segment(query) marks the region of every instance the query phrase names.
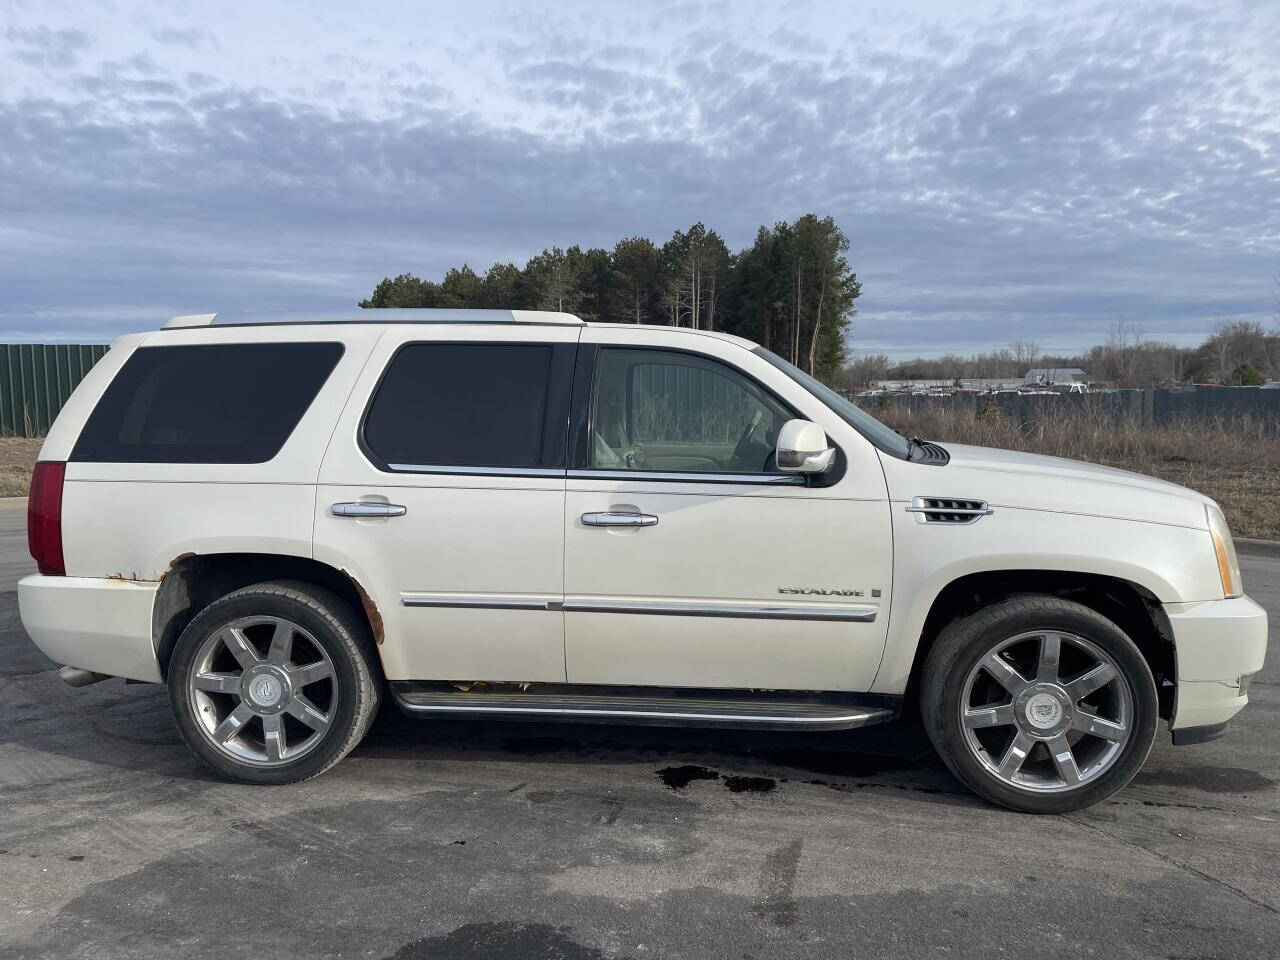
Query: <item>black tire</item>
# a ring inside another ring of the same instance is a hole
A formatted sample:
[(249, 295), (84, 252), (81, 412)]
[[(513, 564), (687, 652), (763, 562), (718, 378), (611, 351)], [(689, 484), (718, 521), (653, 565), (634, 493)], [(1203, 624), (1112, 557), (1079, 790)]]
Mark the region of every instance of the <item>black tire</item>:
[[(200, 760), (226, 778), (245, 783), (271, 785), (297, 782), (317, 776), (337, 763), (359, 743), (369, 729), (379, 707), (383, 686), (377, 657), (367, 624), (335, 593), (306, 582), (273, 581), (243, 587), (216, 600), (195, 616), (179, 637), (169, 665), (167, 682), (176, 722), (183, 739)], [(240, 618), (256, 616), (279, 617), (301, 626), (331, 660), (337, 693), (331, 721), (312, 749), (294, 760), (282, 759), (271, 767), (237, 759), (215, 746), (195, 716), (187, 682), (202, 644), (213, 634)]]
[[(1088, 607), (1052, 596), (1027, 595), (996, 602), (943, 628), (922, 668), (921, 715), (929, 736), (944, 763), (971, 790), (990, 801), (1018, 811), (1041, 814), (1058, 814), (1077, 810), (1106, 799), (1128, 784), (1145, 762), (1153, 743), (1158, 720), (1157, 694), (1150, 668), (1134, 642), (1114, 623)], [(965, 681), (980, 660), (1008, 638), (1043, 630), (1058, 631), (1086, 639), (1110, 656), (1132, 695), (1132, 721), (1129, 737), (1110, 762), (1095, 778), (1057, 793), (1040, 793), (1004, 782), (973, 754), (961, 720), (961, 698)]]

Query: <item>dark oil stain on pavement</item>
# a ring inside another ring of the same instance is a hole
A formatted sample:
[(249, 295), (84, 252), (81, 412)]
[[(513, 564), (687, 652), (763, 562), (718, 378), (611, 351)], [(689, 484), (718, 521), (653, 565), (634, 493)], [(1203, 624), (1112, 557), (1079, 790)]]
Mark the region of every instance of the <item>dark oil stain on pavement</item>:
[(691, 765), (668, 767), (657, 771), (656, 775), (665, 784), (673, 790), (681, 790), (696, 780), (717, 780), (721, 776), (718, 772), (701, 766)]
[(468, 923), (443, 936), (424, 938), (406, 944), (385, 960), (535, 960), (605, 960), (606, 955), (598, 950), (580, 944), (568, 938), (562, 931), (547, 924), (518, 924), (510, 922)]
[(1236, 793), (1255, 792), (1274, 788), (1277, 782), (1257, 772), (1246, 768), (1217, 766), (1204, 764), (1190, 764), (1174, 769), (1152, 770), (1140, 773), (1138, 782), (1144, 784), (1156, 784), (1189, 788), (1212, 793)]
[(726, 776), (723, 782), (729, 791), (734, 793), (753, 792), (767, 793), (777, 788), (778, 783), (775, 779), (766, 777), (746, 776)]
[(656, 771), (656, 775), (662, 782), (675, 791), (682, 790), (694, 781), (702, 780), (709, 781), (722, 780), (725, 788), (734, 793), (769, 793), (778, 786), (778, 780), (769, 777), (738, 775), (725, 776), (715, 770), (696, 765), (683, 765), (664, 768)]

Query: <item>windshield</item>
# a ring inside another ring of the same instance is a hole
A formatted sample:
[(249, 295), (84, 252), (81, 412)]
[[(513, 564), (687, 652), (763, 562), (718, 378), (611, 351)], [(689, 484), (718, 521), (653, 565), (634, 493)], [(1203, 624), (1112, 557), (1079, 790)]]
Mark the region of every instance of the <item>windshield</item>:
[(833, 390), (792, 364), (763, 347), (756, 346), (753, 351), (780, 369), (814, 395), (878, 448), (901, 459), (909, 459), (911, 447), (909, 441)]

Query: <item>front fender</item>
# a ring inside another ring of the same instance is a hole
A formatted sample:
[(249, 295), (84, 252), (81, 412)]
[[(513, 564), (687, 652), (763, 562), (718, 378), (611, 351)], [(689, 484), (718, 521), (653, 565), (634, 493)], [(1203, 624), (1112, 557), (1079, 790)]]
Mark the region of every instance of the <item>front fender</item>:
[(928, 615), (943, 589), (962, 577), (983, 572), (1058, 571), (1104, 576), (1137, 584), (1164, 603), (1222, 599), (1221, 589), (1210, 534), (1203, 529), (1092, 516), (1003, 507), (971, 524), (917, 523), (901, 502), (892, 503), (895, 551), (893, 590), (885, 650), (871, 691), (898, 695), (905, 691)]

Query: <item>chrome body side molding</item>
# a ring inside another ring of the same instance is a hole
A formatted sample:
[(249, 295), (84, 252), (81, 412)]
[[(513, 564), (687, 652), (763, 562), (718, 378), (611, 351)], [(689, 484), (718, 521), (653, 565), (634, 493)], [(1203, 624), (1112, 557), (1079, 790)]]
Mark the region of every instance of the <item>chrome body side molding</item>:
[(495, 609), (589, 613), (631, 614), (666, 616), (711, 617), (815, 621), (874, 622), (879, 608), (871, 605), (822, 607), (781, 604), (705, 604), (626, 601), (565, 600), (533, 597), (468, 596), (406, 593), (401, 595), (401, 605), (408, 607)]
[(405, 593), (401, 597), (402, 605), (408, 607), (529, 610), (552, 611), (561, 609), (561, 601), (557, 599), (531, 597), (527, 598), (492, 596), (460, 596)]
[(871, 606), (826, 607), (777, 604), (693, 604), (633, 601), (566, 600), (562, 606), (566, 612), (613, 613), (669, 616), (718, 617), (755, 619), (848, 621), (853, 622), (875, 622), (878, 608)]

